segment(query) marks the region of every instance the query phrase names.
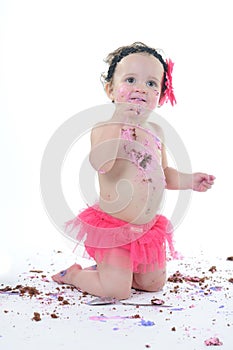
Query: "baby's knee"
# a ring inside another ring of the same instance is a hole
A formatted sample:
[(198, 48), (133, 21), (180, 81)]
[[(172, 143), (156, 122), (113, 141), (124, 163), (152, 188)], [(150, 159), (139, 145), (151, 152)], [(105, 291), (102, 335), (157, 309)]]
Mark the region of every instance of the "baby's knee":
[(113, 286), (110, 288), (105, 288), (105, 296), (117, 299), (118, 300), (128, 299), (130, 297), (131, 293), (131, 288), (126, 287), (122, 286)]
[(145, 291), (152, 292), (158, 292), (162, 290), (166, 282), (165, 280), (161, 280), (157, 281), (154, 281), (151, 285), (145, 286)]
[(122, 300), (127, 299), (129, 298), (131, 294), (131, 290), (126, 289), (122, 289), (120, 290), (115, 292), (114, 298), (116, 298), (118, 300)]
[(137, 275), (137, 273), (134, 277), (134, 286), (138, 289), (139, 289), (150, 292), (157, 292), (162, 290), (166, 282), (166, 270), (162, 270), (160, 273), (144, 275), (142, 274)]

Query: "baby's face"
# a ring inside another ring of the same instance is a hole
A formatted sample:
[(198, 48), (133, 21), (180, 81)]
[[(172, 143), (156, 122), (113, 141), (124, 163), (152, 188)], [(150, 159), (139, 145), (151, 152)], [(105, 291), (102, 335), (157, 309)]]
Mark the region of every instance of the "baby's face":
[(152, 110), (157, 107), (160, 97), (163, 79), (164, 70), (162, 65), (159, 60), (154, 57), (154, 56), (143, 53), (134, 53), (136, 54), (131, 54), (123, 58), (117, 65), (115, 73), (114, 72), (113, 82), (109, 90), (109, 97), (116, 102), (124, 102), (142, 105), (145, 108)]

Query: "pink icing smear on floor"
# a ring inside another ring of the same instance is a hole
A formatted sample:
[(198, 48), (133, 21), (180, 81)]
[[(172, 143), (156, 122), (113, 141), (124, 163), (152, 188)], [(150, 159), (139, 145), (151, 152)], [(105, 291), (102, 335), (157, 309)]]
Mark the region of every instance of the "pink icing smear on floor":
[(205, 345), (210, 346), (214, 345), (215, 346), (220, 346), (224, 344), (218, 339), (220, 338), (214, 337), (211, 338), (207, 340), (205, 340)]

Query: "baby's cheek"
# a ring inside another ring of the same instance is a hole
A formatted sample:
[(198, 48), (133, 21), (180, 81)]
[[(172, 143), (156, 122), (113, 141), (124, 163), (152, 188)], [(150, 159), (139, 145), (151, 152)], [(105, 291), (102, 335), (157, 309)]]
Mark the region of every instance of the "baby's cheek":
[(130, 90), (128, 86), (123, 85), (121, 86), (120, 86), (116, 93), (116, 101), (121, 102), (126, 102), (129, 98), (130, 94)]
[(149, 106), (148, 104), (149, 109), (153, 110), (154, 109), (158, 106), (160, 97), (160, 93), (158, 91), (154, 91), (153, 94), (152, 98), (150, 99)]

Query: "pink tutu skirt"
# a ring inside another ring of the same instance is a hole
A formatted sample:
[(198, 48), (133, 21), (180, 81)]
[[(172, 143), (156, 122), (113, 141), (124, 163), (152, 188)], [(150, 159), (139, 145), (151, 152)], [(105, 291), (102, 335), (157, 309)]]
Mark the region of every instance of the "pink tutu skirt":
[(81, 212), (78, 216), (66, 223), (66, 234), (71, 238), (77, 242), (77, 244), (83, 243), (88, 254), (92, 258), (96, 260), (100, 263), (109, 252), (110, 248), (118, 253), (119, 262), (123, 261), (121, 254), (125, 256), (125, 251), (129, 252), (131, 267), (132, 271), (140, 273), (152, 271), (156, 265), (162, 268), (165, 264), (166, 260), (166, 241), (173, 259), (177, 257), (173, 244), (173, 233), (171, 223), (165, 216), (157, 215), (151, 222), (141, 225), (135, 225), (116, 218), (102, 211), (98, 205), (94, 205)]

